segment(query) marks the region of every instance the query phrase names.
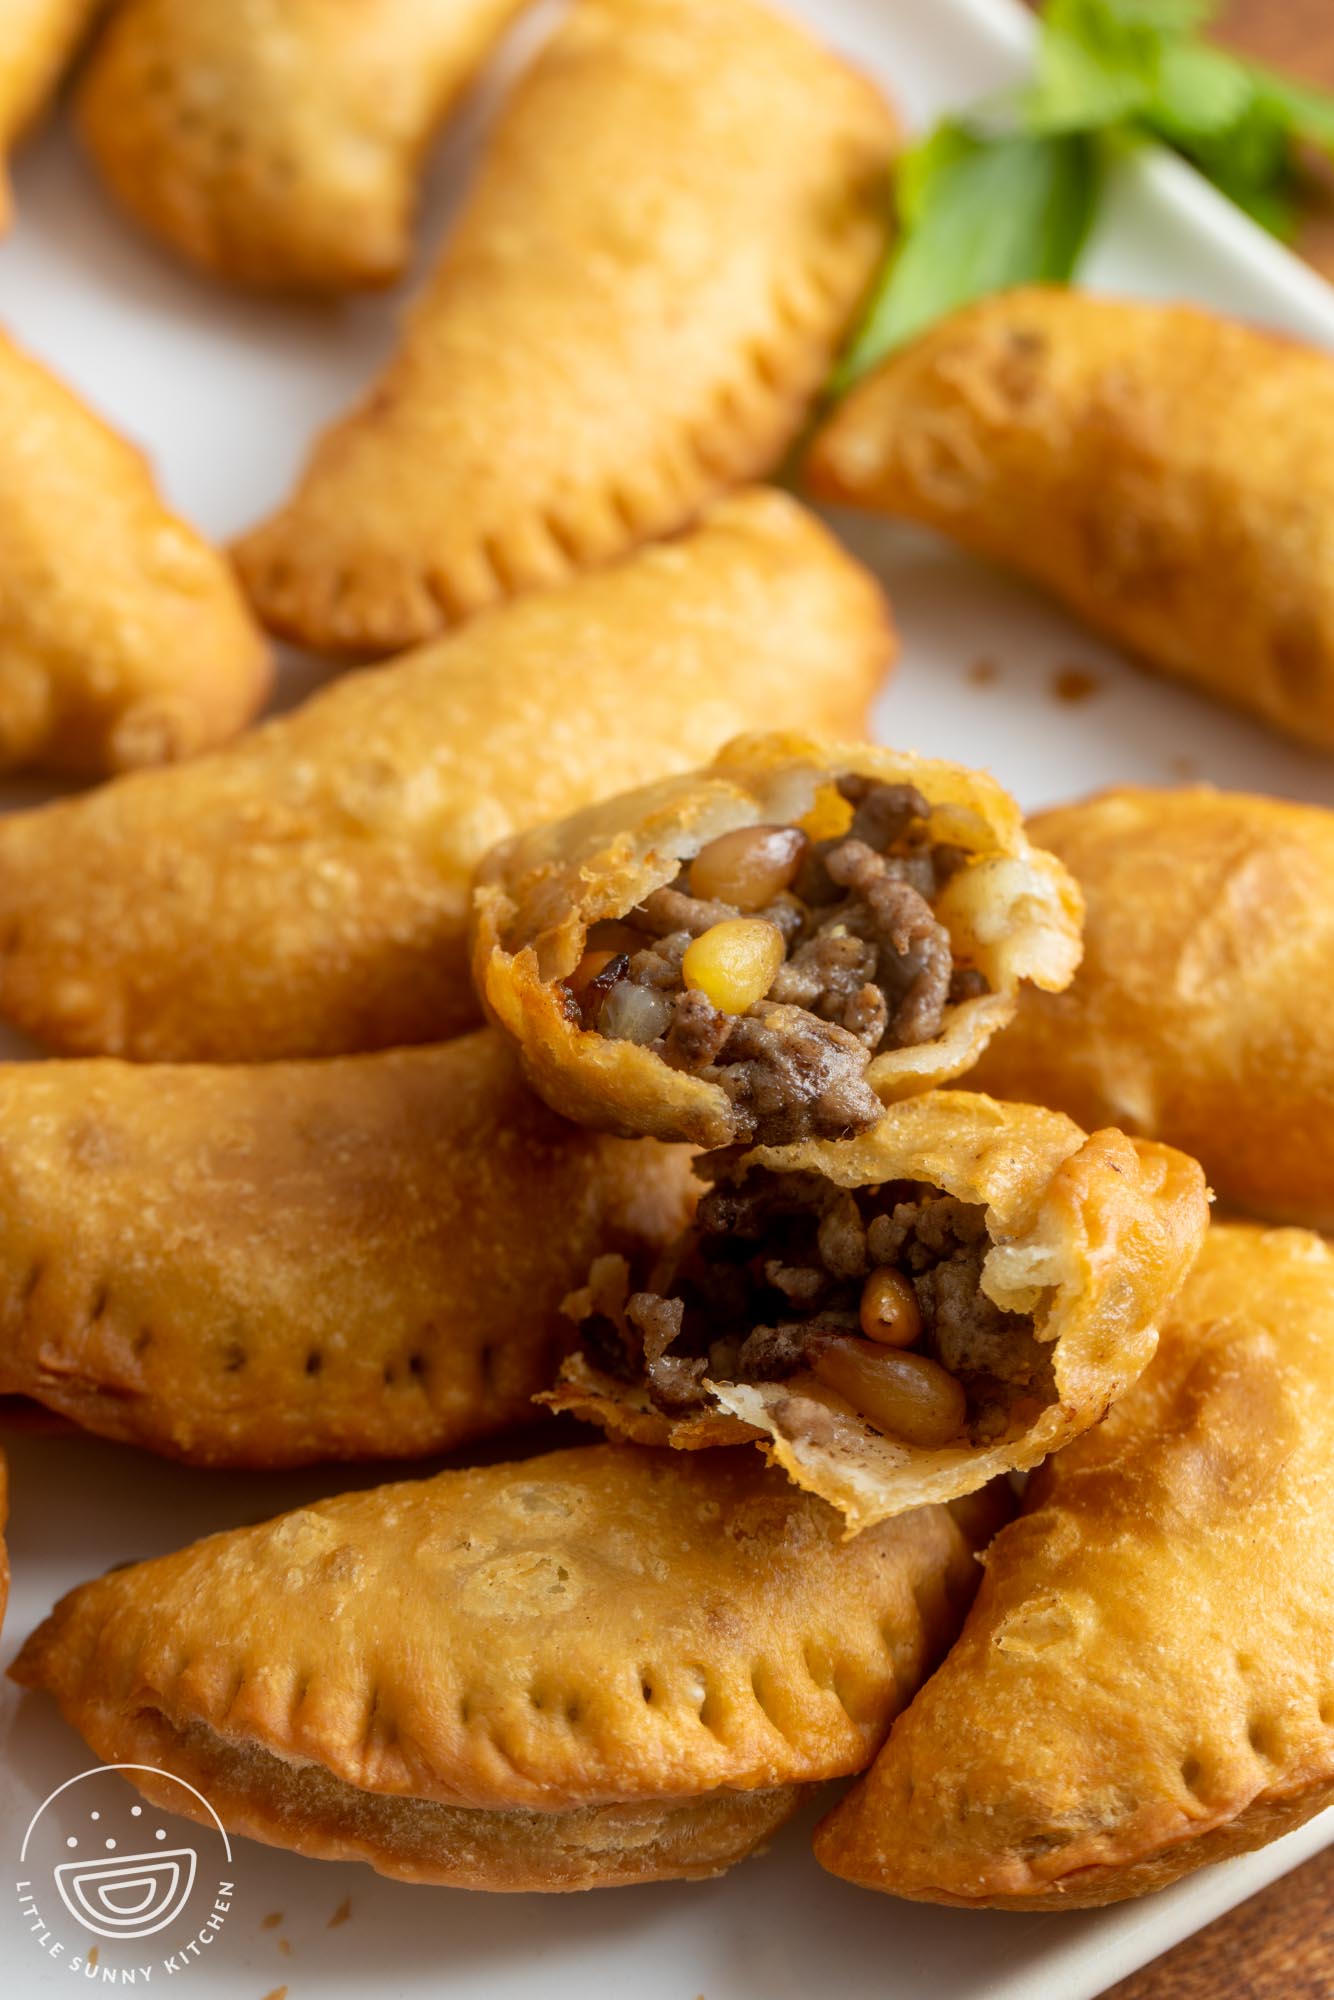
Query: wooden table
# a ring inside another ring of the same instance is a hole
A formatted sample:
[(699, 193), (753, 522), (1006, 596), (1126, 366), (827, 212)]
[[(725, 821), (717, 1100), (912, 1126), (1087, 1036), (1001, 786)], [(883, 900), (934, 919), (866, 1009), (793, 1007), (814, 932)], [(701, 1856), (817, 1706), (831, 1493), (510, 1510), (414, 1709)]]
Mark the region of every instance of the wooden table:
[[(1334, 2000), (1334, 1851), (1333, 1847), (1114, 1988), (1104, 2000)], [(1334, 90), (1334, 0), (1229, 0), (1217, 24), (1220, 38), (1246, 53)], [(1296, 248), (1334, 280), (1334, 170), (1314, 176)]]

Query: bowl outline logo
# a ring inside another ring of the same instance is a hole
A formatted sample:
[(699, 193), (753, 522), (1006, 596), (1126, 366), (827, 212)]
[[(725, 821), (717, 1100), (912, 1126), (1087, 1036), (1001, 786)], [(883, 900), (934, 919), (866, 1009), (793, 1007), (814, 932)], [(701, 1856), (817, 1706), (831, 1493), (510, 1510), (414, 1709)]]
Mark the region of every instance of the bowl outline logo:
[[(189, 1782), (154, 1765), (128, 1762), (93, 1766), (64, 1781), (40, 1803), (28, 1824), (20, 1849), (20, 1865), (33, 1858), (56, 1890), (65, 1911), (84, 1932), (116, 1944), (131, 1944), (160, 1934), (188, 1912), (192, 1896), (200, 1889), (211, 1900), (205, 1928), (215, 1932), (230, 1905), (233, 1882), (220, 1880), (215, 1891), (229, 1900), (218, 1903), (202, 1879), (200, 1848), (183, 1841), (169, 1847), (167, 1827), (154, 1821), (153, 1807), (117, 1788), (117, 1805), (109, 1807), (105, 1794), (92, 1793), (98, 1808), (85, 1813), (91, 1831), (67, 1837), (63, 1846), (74, 1851), (91, 1837), (104, 1851), (42, 1861), (41, 1850), (52, 1838), (45, 1830), (35, 1847), (34, 1838), (48, 1809), (72, 1790), (91, 1781), (144, 1774), (155, 1780), (159, 1809), (203, 1821), (206, 1834), (217, 1836), (229, 1875), (234, 1861), (228, 1833), (211, 1802)], [(118, 1838), (104, 1838), (109, 1823), (122, 1841), (127, 1822), (140, 1837), (133, 1844), (134, 1851), (117, 1852)], [(189, 1804), (166, 1805), (164, 1791), (188, 1795)], [(140, 1845), (151, 1827), (157, 1846)], [(21, 1897), (29, 1884), (19, 1883)], [(62, 1809), (68, 1826), (68, 1806)]]
[[(154, 1935), (176, 1919), (185, 1907), (194, 1884), (198, 1857), (191, 1847), (125, 1856), (117, 1860), (71, 1861), (58, 1864), (53, 1871), (58, 1891), (68, 1913), (84, 1928), (101, 1937), (135, 1940)], [(137, 1892), (139, 1900), (127, 1903), (125, 1899)]]

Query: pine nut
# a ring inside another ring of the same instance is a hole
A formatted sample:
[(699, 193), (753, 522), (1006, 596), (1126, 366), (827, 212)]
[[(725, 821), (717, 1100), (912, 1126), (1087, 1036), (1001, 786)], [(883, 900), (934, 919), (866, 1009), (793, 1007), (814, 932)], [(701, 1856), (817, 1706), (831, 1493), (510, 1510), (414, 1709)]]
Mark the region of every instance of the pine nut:
[(891, 1438), (922, 1449), (937, 1449), (961, 1437), (966, 1419), (966, 1400), (962, 1385), (941, 1366), (925, 1355), (896, 1351), (840, 1335), (812, 1357), (811, 1368), (819, 1379), (843, 1397), (872, 1427)]

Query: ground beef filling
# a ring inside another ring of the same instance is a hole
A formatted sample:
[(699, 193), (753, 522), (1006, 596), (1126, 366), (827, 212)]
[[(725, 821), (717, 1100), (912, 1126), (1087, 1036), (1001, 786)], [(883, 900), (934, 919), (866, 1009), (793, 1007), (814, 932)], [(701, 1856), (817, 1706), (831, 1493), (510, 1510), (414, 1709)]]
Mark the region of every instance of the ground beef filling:
[[(919, 1184), (903, 1182), (846, 1192), (816, 1174), (754, 1169), (737, 1186), (723, 1181), (704, 1194), (692, 1230), (641, 1291), (633, 1291), (622, 1259), (598, 1260), (589, 1290), (577, 1298), (584, 1355), (601, 1372), (646, 1386), (654, 1406), (672, 1416), (692, 1415), (714, 1405), (704, 1381), (771, 1382), (811, 1376), (835, 1389), (877, 1429), (911, 1444), (982, 1443), (1034, 1418), (1055, 1396), (1049, 1346), (1036, 1340), (1030, 1317), (1001, 1310), (981, 1291), (981, 1268), (990, 1245), (983, 1209)], [(713, 1157), (714, 1171), (727, 1172), (726, 1155)]]
[(848, 823), (836, 836), (814, 840), (799, 826), (743, 827), (708, 844), (670, 885), (656, 890), (621, 922), (593, 927), (578, 969), (562, 984), (565, 1009), (582, 1027), (651, 1047), (671, 1067), (717, 1081), (735, 1108), (737, 1137), (786, 1143), (807, 1137), (848, 1136), (875, 1123), (883, 1109), (865, 1079), (869, 1062), (880, 1051), (916, 1046), (940, 1034), (947, 1006), (988, 991), (982, 974), (955, 961), (949, 933), (934, 915), (933, 900), (968, 857), (956, 846), (932, 840), (929, 803), (915, 788), (846, 775), (829, 791)]

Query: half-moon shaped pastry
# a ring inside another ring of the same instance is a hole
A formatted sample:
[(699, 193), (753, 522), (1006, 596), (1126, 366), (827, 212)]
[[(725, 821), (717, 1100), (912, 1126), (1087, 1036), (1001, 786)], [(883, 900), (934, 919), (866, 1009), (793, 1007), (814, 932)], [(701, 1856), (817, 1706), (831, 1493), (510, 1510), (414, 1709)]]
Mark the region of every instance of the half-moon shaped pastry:
[(517, 828), (710, 755), (725, 738), (776, 713), (806, 727), (859, 731), (893, 645), (879, 588), (794, 501), (758, 491), (722, 503), (696, 531), (559, 591), (536, 594), (390, 666), (344, 678), (224, 751), (173, 771), (127, 777), (88, 796), (0, 819), (0, 1014), (61, 1051), (164, 1060), (263, 1060), (440, 1040), (475, 1023), (481, 1012), (468, 978), (466, 928), (472, 870), (482, 853)]
[(558, 1308), (610, 1234), (631, 1255), (660, 1251), (685, 1225), (696, 1193), (686, 1150), (605, 1139), (563, 1123), (525, 1089), (510, 1049), (485, 1032), (439, 1047), (253, 1068), (125, 1065), (112, 1061), (0, 1065), (0, 1393), (24, 1393), (96, 1432), (196, 1463), (270, 1467), (322, 1460), (426, 1455), (525, 1422), (574, 1332)]
[(477, 873), (473, 967), (490, 1014), (516, 1038), (535, 1087), (565, 1115), (618, 1132), (687, 1138), (704, 1147), (844, 1136), (875, 1124), (884, 1101), (923, 1090), (964, 1072), (1014, 1010), (1021, 980), (1059, 989), (1079, 962), (1081, 905), (1072, 881), (1052, 857), (1030, 846), (1014, 801), (987, 776), (886, 748), (770, 734), (731, 742), (708, 768), (672, 777), (511, 839), (488, 856)]
[(0, 51), (0, 234), (10, 220), (10, 192), (5, 167), (6, 156), (41, 114), (101, 0), (6, 0)]
[(651, 1268), (613, 1254), (599, 1259), (568, 1307), (582, 1338), (544, 1403), (602, 1424), (611, 1434), (691, 1450), (752, 1438), (794, 1481), (840, 1509), (852, 1534), (909, 1508), (970, 1493), (1004, 1472), (1029, 1468), (1098, 1421), (1152, 1358), (1162, 1315), (1190, 1269), (1207, 1226), (1206, 1188), (1196, 1163), (1169, 1149), (1103, 1130), (1089, 1137), (1061, 1115), (962, 1092), (937, 1091), (899, 1103), (859, 1139), (728, 1151), (697, 1163), (713, 1183), (683, 1239)]
[(1165, 673), (1185, 679), (1308, 742), (1334, 748), (1334, 363), (1326, 353), (1192, 308), (1116, 302), (1069, 290), (1037, 288), (1000, 294), (949, 318), (888, 361), (853, 391), (817, 437), (809, 463), (809, 482), (817, 494), (924, 523), (1047, 587), (1090, 624)]
[(80, 85), (79, 114), (83, 135), (111, 191), (138, 221), (201, 267), (236, 283), (284, 291), (338, 291), (391, 283), (409, 260), (420, 165), (434, 135), (523, 0), (375, 0), (373, 5), (324, 0), (120, 0)]
[(885, 247), (894, 120), (873, 86), (822, 49), (803, 28), (751, 0), (577, 0), (502, 112), (438, 272), (409, 317), (401, 345), (361, 405), (320, 439), (291, 500), (238, 545), (240, 572), (269, 628), (322, 651), (376, 656), (423, 641), (493, 603), (616, 559), (641, 542), (679, 530), (721, 491), (772, 471), (804, 422)]
[[(598, 1446), (341, 1497), (104, 1577), (71, 1594), (28, 1643), (12, 1672), (24, 1685), (49, 1689), (99, 1757), (154, 1766), (199, 1788), (231, 1831), (323, 1858), (362, 1860), (399, 1879), (496, 1890), (575, 1889), (716, 1874), (746, 1855), (788, 1818), (809, 1786), (864, 1767), (897, 1713), (950, 1642), (972, 1594), (987, 1508), (959, 1520), (947, 1509), (925, 1509), (842, 1546), (836, 1516), (742, 1452), (694, 1459)], [(134, 1778), (152, 1799), (155, 1779), (143, 1770)]]
[(0, 771), (28, 767), (78, 775), (110, 772), (182, 759), (234, 735), (260, 708), (270, 685), (269, 650), (252, 621), (225, 559), (164, 506), (143, 455), (105, 425), (44, 368), (0, 334)]
[(1161, 1888), (1198, 1866), (1265, 1845), (1334, 1801), (1334, 1254), (1314, 1235), (1226, 1225), (1212, 1229), (1199, 1263), (1165, 1326), (1157, 1360), (1105, 1422), (1046, 1463), (1029, 1486), (1023, 1515), (988, 1550), (984, 1584), (960, 1640), (899, 1725), (870, 1775), (819, 1828), (815, 1852), (836, 1875), (901, 1897), (961, 1905), (1047, 1910), (1101, 1905)]
[(1084, 961), (1073, 985), (1061, 996), (1024, 995), (1014, 1024), (997, 1038), (977, 1071), (985, 1089), (1058, 1107), (1085, 1124), (1107, 1122), (1180, 1146), (1200, 1159), (1224, 1204), (1278, 1220), (1334, 1230), (1334, 1019), (1327, 998), (1334, 975), (1334, 814), (1319, 808), (1199, 787), (1176, 791), (1122, 789), (1038, 816), (1032, 834), (1059, 854), (1086, 892), (1088, 911)]

